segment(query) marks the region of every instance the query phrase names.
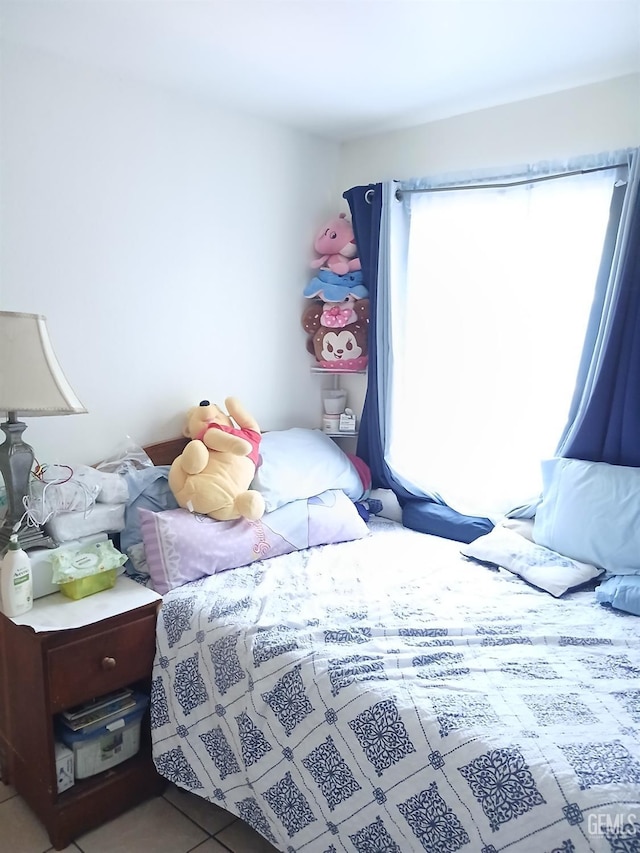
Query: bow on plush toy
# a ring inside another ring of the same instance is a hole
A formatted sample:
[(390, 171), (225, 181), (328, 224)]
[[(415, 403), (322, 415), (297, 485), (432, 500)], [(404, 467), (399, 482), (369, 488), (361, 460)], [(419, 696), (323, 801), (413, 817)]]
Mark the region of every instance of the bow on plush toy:
[(358, 250), (355, 242), (353, 228), (345, 213), (340, 213), (338, 217), (331, 219), (323, 227), (317, 236), (314, 245), (315, 251), (322, 256), (311, 263), (312, 268), (326, 268), (339, 275), (344, 275), (349, 272), (361, 270), (361, 264), (357, 254)]
[(253, 521), (261, 518), (265, 510), (264, 499), (260, 493), (249, 489), (259, 459), (260, 429), (256, 421), (234, 397), (224, 400), (229, 416), (217, 406), (206, 400), (188, 410), (184, 435), (191, 439), (180, 456), (171, 464), (168, 480), (170, 488), (180, 506), (218, 520), (227, 520), (243, 517)]

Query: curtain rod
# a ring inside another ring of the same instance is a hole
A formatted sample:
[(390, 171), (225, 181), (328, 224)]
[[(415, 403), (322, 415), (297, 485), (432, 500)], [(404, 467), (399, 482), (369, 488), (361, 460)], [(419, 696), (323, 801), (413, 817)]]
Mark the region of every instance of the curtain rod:
[[(447, 192), (463, 190), (508, 188), (544, 181), (602, 171), (613, 170), (629, 164), (624, 163), (619, 163), (608, 166), (597, 167), (558, 174), (541, 176), (505, 183), (476, 184), (442, 187), (407, 189), (396, 189), (395, 196), (397, 200), (401, 200), (403, 194), (439, 192)], [(618, 185), (625, 183), (621, 181)]]

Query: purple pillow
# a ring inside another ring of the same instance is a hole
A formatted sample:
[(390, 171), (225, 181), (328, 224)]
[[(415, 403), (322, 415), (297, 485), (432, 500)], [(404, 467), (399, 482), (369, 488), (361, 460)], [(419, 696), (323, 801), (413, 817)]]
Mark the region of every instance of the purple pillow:
[(254, 523), (241, 518), (231, 521), (218, 521), (182, 508), (157, 512), (139, 509), (142, 536), (151, 579), (155, 590), (161, 594), (199, 578), (313, 546), (341, 542), (365, 537), (369, 531), (352, 501), (340, 490), (328, 490), (317, 496), (291, 502), (265, 515)]

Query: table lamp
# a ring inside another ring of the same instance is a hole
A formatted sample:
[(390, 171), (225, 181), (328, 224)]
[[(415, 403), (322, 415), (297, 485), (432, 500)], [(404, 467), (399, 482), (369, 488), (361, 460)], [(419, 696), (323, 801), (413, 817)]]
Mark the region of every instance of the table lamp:
[(65, 377), (56, 357), (48, 334), (45, 316), (34, 314), (0, 311), (0, 412), (8, 416), (0, 425), (7, 438), (0, 446), (0, 472), (3, 478), (7, 497), (7, 510), (0, 532), (0, 554), (4, 553), (15, 526), (22, 549), (38, 547), (54, 547), (58, 544), (45, 534), (41, 527), (29, 525), (26, 520), (24, 498), (29, 495), (30, 479), (34, 464), (34, 450), (21, 439), (27, 425), (19, 420), (18, 416), (35, 417), (81, 413), (87, 413)]

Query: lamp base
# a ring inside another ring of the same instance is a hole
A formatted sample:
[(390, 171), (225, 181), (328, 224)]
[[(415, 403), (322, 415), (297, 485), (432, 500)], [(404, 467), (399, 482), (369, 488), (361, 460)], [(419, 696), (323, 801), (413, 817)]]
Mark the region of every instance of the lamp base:
[(55, 548), (58, 544), (38, 526), (29, 526), (25, 520), (24, 505), (24, 496), (29, 495), (29, 482), (34, 461), (33, 449), (21, 439), (27, 424), (17, 420), (16, 412), (8, 412), (8, 419), (0, 424), (0, 429), (6, 434), (6, 440), (0, 446), (0, 471), (5, 486), (7, 498), (7, 508), (4, 522), (0, 528), (0, 556), (6, 550), (14, 527), (19, 526), (17, 531), (19, 544), (25, 550), (38, 547)]
[[(46, 534), (42, 528), (32, 526), (24, 525), (17, 532), (19, 545), (24, 551), (35, 548), (56, 548), (60, 544)], [(7, 549), (13, 530), (13, 526), (9, 523), (5, 523), (0, 529), (0, 555), (3, 555)]]

